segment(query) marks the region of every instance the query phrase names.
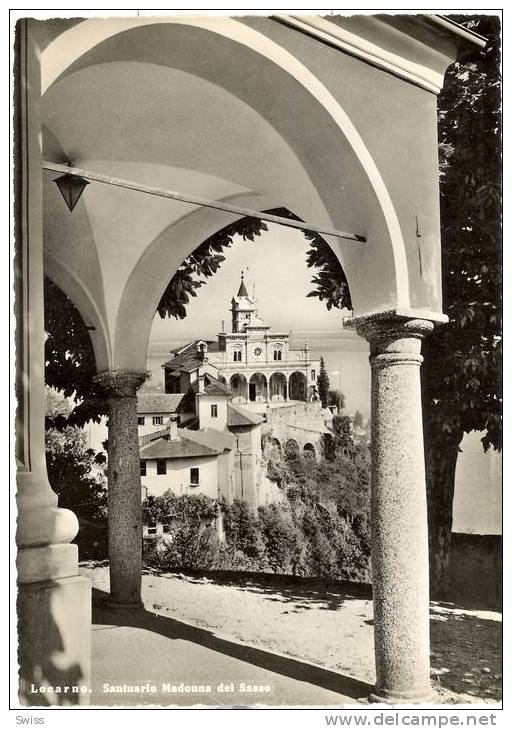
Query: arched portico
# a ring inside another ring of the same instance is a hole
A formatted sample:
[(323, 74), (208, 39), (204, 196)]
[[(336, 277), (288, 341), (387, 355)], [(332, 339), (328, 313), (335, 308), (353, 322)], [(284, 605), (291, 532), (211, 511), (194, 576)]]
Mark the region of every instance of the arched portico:
[(270, 399), (273, 401), (282, 401), (288, 399), (288, 393), (286, 376), (280, 372), (276, 372), (271, 374), (269, 381), (270, 393)]
[(260, 372), (256, 372), (250, 376), (248, 386), (249, 396), (248, 398), (250, 402), (265, 402), (268, 398), (268, 385), (266, 376)]
[[(285, 206), (304, 220), (364, 234), (367, 244), (327, 239), (349, 278), (357, 331), (370, 341), (372, 354), (372, 507), (377, 697), (390, 702), (420, 700), (429, 694), (427, 539), (419, 380), (420, 346), (433, 321), (442, 321), (439, 234), (435, 95), (420, 82), (412, 84), (399, 63), (392, 74), (317, 39), (301, 45), (295, 32), (264, 17), (257, 22), (216, 18), (131, 19), (83, 20), (64, 32), (56, 31), (50, 45), (37, 24), (24, 20), (20, 27), (21, 143), (23, 184), (30, 193), (30, 207), (24, 202), (21, 233), (23, 271), (20, 279), (26, 288), (31, 319), (24, 333), (23, 385), (19, 493), (18, 567), (26, 603), (20, 623), (43, 644), (49, 637), (35, 627), (41, 619), (32, 584), (64, 589), (58, 580), (67, 580), (65, 614), (90, 624), (90, 602), (77, 570), (76, 551), (69, 543), (77, 531), (74, 516), (56, 508), (56, 499), (47, 486), (44, 463), (42, 388), (42, 249), (53, 274), (99, 332), (94, 343), (100, 381), (112, 403), (110, 469), (124, 497), (115, 515), (118, 544), (125, 543), (126, 581), (118, 581), (118, 602), (140, 603), (139, 542), (136, 536), (140, 507), (140, 480), (136, 443), (135, 392), (143, 377), (151, 320), (170, 276), (197, 245), (237, 216), (91, 183), (71, 214), (54, 186), (54, 174), (41, 172), (40, 140), (50, 161), (79, 161), (84, 168), (164, 188), (188, 191), (212, 200), (234, 200), (258, 210)], [(400, 35), (407, 68), (441, 75), (469, 40), (430, 21), (413, 19), (406, 30), (376, 19), (367, 36), (386, 50), (390, 32)], [(87, 670), (87, 644), (68, 641), (65, 658)], [(269, 393), (265, 375), (255, 372), (254, 391), (265, 400)], [(418, 58), (417, 34), (425, 55)], [(135, 535), (122, 534), (131, 524)]]
[(307, 384), (306, 375), (302, 372), (296, 371), (291, 374), (289, 378), (289, 398), (292, 400), (307, 401)]
[(233, 396), (234, 401), (246, 402), (249, 396), (249, 392), (248, 383), (246, 377), (242, 374), (237, 373), (232, 375), (230, 379), (230, 386)]

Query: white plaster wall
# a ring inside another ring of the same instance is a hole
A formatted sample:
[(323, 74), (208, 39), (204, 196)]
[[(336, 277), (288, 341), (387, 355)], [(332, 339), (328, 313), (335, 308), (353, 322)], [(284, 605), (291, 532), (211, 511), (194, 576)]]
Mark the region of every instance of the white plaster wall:
[[(170, 490), (178, 496), (204, 494), (209, 497), (216, 499), (218, 495), (218, 466), (216, 457), (206, 458), (167, 459), (167, 473), (163, 475), (157, 475), (157, 467), (156, 460), (151, 460), (146, 462), (147, 475), (141, 478), (142, 485), (147, 488), (147, 493), (157, 497)], [(200, 483), (197, 487), (190, 487), (190, 469), (198, 466)]]
[[(171, 418), (169, 414), (159, 413), (150, 413), (152, 414), (138, 415), (138, 417), (145, 417), (145, 425), (138, 425), (138, 436), (140, 437), (149, 433), (152, 433), (163, 429), (170, 422)], [(153, 425), (153, 417), (162, 417), (163, 424)]]
[[(227, 432), (227, 397), (215, 395), (202, 394), (196, 396), (196, 408), (199, 418), (199, 425), (200, 429), (212, 428), (222, 432)], [(211, 405), (217, 405), (217, 417), (212, 417), (211, 412)]]
[(453, 509), (453, 524), (452, 528), (454, 532), (474, 534), (502, 534), (502, 495), (501, 491), (502, 481), (502, 455), (491, 449), (485, 454), (481, 442), (482, 432), (473, 432), (464, 436), (457, 463)]

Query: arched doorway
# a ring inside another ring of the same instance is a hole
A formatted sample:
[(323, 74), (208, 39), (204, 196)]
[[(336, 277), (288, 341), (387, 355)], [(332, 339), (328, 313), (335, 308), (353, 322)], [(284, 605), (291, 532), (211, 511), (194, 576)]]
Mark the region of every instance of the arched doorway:
[(230, 379), (230, 388), (233, 394), (233, 401), (246, 402), (247, 400), (247, 393), (248, 387), (246, 377), (242, 374), (234, 374)]
[(292, 400), (306, 401), (307, 397), (307, 386), (306, 377), (304, 373), (296, 371), (290, 376), (289, 383), (289, 398)]
[(281, 401), (287, 399), (287, 386), (285, 374), (278, 372), (271, 374), (269, 385), (270, 383), (270, 399), (273, 401)]

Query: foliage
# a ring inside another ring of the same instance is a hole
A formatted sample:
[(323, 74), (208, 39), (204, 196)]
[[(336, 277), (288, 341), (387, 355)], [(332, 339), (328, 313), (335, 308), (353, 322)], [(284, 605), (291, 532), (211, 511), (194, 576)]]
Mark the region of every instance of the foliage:
[(175, 526), (170, 537), (160, 537), (144, 540), (143, 547), (143, 558), (146, 564), (163, 570), (190, 569), (209, 569), (216, 566), (220, 547), (218, 539), (214, 529), (208, 526), (202, 526), (198, 521), (180, 521)]
[(227, 544), (234, 553), (238, 552), (242, 553), (252, 560), (260, 560), (264, 552), (265, 546), (262, 540), (258, 522), (249, 509), (248, 505), (244, 502), (235, 501), (231, 506), (224, 505), (224, 526)]
[(500, 142), (501, 138), (500, 88), (500, 24), (497, 16), (457, 16), (453, 18), (488, 38), (486, 48), (450, 66), (438, 104), (441, 179), (440, 192), (443, 300), (443, 308), (450, 318), (447, 325), (436, 328), (423, 347), (422, 387), (431, 571), (430, 582), (434, 593), (442, 595), (448, 585), (454, 486), (458, 451), (464, 432), (481, 431), (483, 448), (502, 448), (502, 405), (501, 378), (502, 361), (501, 176)]
[(335, 406), (339, 412), (343, 410), (345, 406), (345, 397), (342, 393), (337, 390), (329, 390), (327, 396), (327, 406)]
[(298, 536), (289, 512), (284, 511), (278, 504), (272, 504), (259, 509), (259, 522), (265, 546), (266, 558), (271, 569), (276, 573), (286, 573), (290, 571), (298, 540)]
[[(280, 462), (269, 459), (267, 475), (275, 475), (283, 492), (283, 501), (259, 508), (256, 516), (245, 502), (236, 501), (230, 505), (203, 497), (184, 496), (179, 498), (169, 492), (161, 497), (148, 497), (143, 506), (144, 522), (173, 523), (170, 536), (145, 540), (145, 563), (164, 569), (214, 568), (227, 570), (268, 571), (311, 577), (370, 580), (369, 491), (370, 460), (368, 447), (354, 444), (345, 426), (345, 419), (341, 418), (332, 436), (334, 457), (331, 462), (290, 454)], [(219, 544), (212, 528), (200, 520), (214, 517), (220, 507), (224, 517), (225, 543)]]
[(191, 297), (196, 297), (198, 289), (206, 283), (206, 279), (214, 275), (225, 258), (222, 254), (224, 249), (231, 247), (236, 237), (251, 241), (268, 229), (264, 221), (256, 218), (242, 218), (218, 231), (196, 248), (194, 252), (187, 257), (172, 278), (163, 294), (157, 310), (161, 318), (170, 317), (181, 319), (186, 318), (186, 307)]
[(317, 381), (318, 395), (321, 402), (323, 408), (326, 408), (328, 404), (328, 395), (330, 383), (329, 378), (327, 371), (325, 367), (325, 363), (323, 357), (321, 357), (320, 362), (320, 367), (318, 376)]
[(75, 513), (80, 523), (80, 528), (76, 541), (79, 547), (79, 559), (93, 558), (100, 559), (107, 556), (107, 531), (106, 526), (107, 504), (107, 494), (104, 476), (100, 473), (94, 474), (96, 465), (95, 452), (86, 447), (86, 435), (77, 427), (67, 427), (60, 431), (53, 428), (46, 431), (45, 438), (47, 471), (50, 484), (53, 490), (58, 496), (58, 507), (69, 509)]
[(453, 18), (488, 38), (486, 48), (452, 65), (448, 70), (438, 107), (441, 175), (440, 191), (443, 264), (443, 305), (450, 323), (437, 329), (424, 343), (425, 364), (422, 368), (423, 398), (429, 430), (456, 437), (463, 432), (483, 431), (482, 441), (485, 451), (491, 446), (501, 449), (501, 385), (500, 380), (502, 351), (501, 270), (501, 163), (500, 150), (501, 128), (500, 95), (500, 24), (497, 16), (463, 16)]
[(99, 422), (101, 415), (106, 414), (106, 404), (98, 385), (92, 381), (96, 372), (94, 354), (89, 334), (77, 309), (64, 293), (48, 279), (44, 278), (45, 352), (45, 381), (48, 386), (55, 389), (66, 398), (74, 397), (77, 403), (69, 413), (62, 412), (54, 412), (48, 416), (46, 426), (61, 429), (71, 425), (81, 427), (90, 420)]
[(218, 508), (218, 502), (203, 494), (176, 496), (172, 491), (168, 491), (157, 497), (150, 495), (145, 499), (142, 505), (144, 523), (158, 522), (166, 523), (175, 519), (181, 519), (191, 521), (199, 521), (202, 519), (212, 519), (216, 517)]

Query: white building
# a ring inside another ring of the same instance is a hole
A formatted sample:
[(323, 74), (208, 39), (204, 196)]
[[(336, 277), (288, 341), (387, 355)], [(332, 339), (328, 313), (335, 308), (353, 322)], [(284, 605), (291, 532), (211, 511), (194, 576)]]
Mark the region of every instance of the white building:
[(229, 386), (234, 402), (251, 403), (262, 403), (292, 400), (307, 401), (317, 399), (316, 383), (320, 364), (319, 360), (311, 358), (307, 340), (303, 349), (297, 350), (291, 349), (289, 333), (272, 331), (270, 326), (259, 316), (255, 297), (249, 296), (243, 277), (238, 292), (231, 300), (231, 332), (220, 331), (217, 341), (196, 340), (173, 351), (173, 358), (164, 364), (166, 393), (184, 392), (184, 382), (192, 370), (201, 363), (215, 369), (209, 372)]
[(231, 403), (232, 394), (224, 384), (205, 371), (209, 367), (199, 362), (196, 368), (188, 370), (186, 377), (188, 384), (186, 394), (139, 394), (138, 401), (139, 437), (142, 496), (159, 496), (169, 490), (178, 496), (184, 495), (203, 494), (214, 499), (222, 498), (231, 504), (235, 499), (245, 501), (254, 509), (269, 501), (268, 485), (261, 485), (262, 431), (263, 416)]

